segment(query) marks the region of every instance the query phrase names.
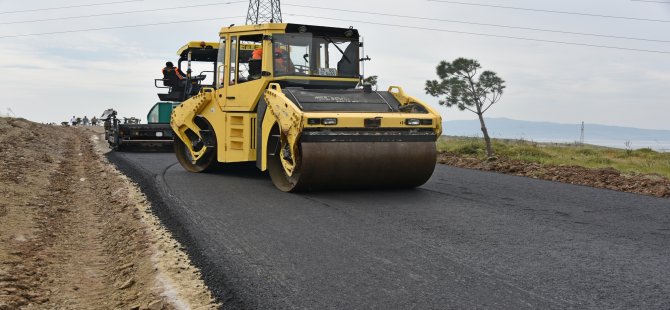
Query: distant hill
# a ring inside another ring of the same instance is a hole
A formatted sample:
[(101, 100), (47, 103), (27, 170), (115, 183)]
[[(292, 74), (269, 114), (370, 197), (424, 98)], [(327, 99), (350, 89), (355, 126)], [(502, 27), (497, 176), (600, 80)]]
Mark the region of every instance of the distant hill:
[[(558, 123), (523, 121), (504, 118), (487, 118), (486, 122), (491, 138), (523, 139), (541, 142), (574, 142), (580, 140), (581, 124), (562, 124)], [(653, 130), (625, 127), (590, 124), (586, 123), (585, 128), (585, 143), (622, 148), (624, 148), (626, 141), (630, 141), (633, 148), (649, 147), (658, 150), (670, 151), (670, 130)], [(456, 120), (444, 122), (443, 134), (457, 136), (482, 136), (479, 120)]]

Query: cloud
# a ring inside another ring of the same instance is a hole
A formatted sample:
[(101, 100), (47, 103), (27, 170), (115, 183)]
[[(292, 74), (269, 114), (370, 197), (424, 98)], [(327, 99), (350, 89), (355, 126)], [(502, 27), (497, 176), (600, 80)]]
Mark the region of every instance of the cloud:
[[(395, 17), (284, 6), (285, 21), (356, 28), (365, 36), (365, 52), (374, 60), (366, 63), (366, 74), (380, 75), (380, 86), (399, 85), (408, 93), (436, 106), (446, 120), (474, 118), (472, 113), (437, 106), (437, 99), (426, 95), (423, 89), (426, 80), (435, 78), (435, 67), (439, 61), (465, 57), (478, 59), (484, 68), (495, 71), (507, 81), (508, 88), (500, 103), (487, 113), (491, 116), (570, 123), (582, 121), (638, 127), (669, 129), (666, 88), (670, 81), (670, 63), (667, 55), (584, 47), (413, 29), (405, 26), (420, 27), (643, 49), (668, 50), (667, 44), (528, 31)], [(93, 114), (114, 106), (122, 115), (143, 116), (157, 99), (153, 79), (159, 77), (164, 61), (176, 59), (175, 51), (188, 40), (217, 40), (220, 27), (231, 23), (242, 24), (245, 18), (231, 18), (212, 21), (198, 21), (206, 17), (246, 15), (246, 4), (232, 5), (28, 24), (4, 25), (0, 35), (32, 33), (186, 20), (194, 22), (169, 25), (6, 39), (1, 39), (0, 60), (0, 83), (6, 91), (2, 107), (10, 107), (21, 116), (40, 121), (66, 120), (74, 114)], [(355, 7), (362, 12), (383, 13), (506, 25), (668, 40), (666, 28), (659, 24), (528, 12), (516, 12), (432, 2), (406, 3), (373, 0), (364, 2), (349, 0), (315, 2), (296, 0), (290, 4), (343, 8)], [(524, 6), (539, 8), (668, 19), (668, 11), (650, 3), (628, 2), (615, 6), (606, 0), (568, 3), (527, 1)], [(85, 9), (65, 10), (3, 16), (3, 20), (10, 21), (185, 5), (175, 0), (141, 2)], [(3, 11), (53, 6), (54, 1), (36, 0), (31, 2), (5, 1)], [(354, 20), (350, 22), (292, 16), (287, 14), (300, 14)], [(398, 27), (369, 24), (365, 22), (392, 24)]]

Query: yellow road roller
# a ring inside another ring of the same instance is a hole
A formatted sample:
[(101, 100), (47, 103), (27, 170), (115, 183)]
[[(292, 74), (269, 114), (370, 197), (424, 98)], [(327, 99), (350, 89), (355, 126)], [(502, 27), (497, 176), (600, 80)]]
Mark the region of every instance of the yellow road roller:
[[(268, 171), (275, 186), (285, 192), (340, 189), (409, 188), (423, 185), (432, 175), (436, 161), (436, 139), (441, 135), (441, 117), (433, 108), (406, 93), (399, 86), (390, 86), (387, 91), (378, 91), (361, 83), (360, 69), (362, 44), (357, 29), (328, 27), (286, 23), (265, 24), (222, 27), (218, 49), (203, 41), (201, 53), (211, 53), (214, 71), (212, 85), (202, 87), (197, 94), (184, 101), (172, 111), (171, 126), (175, 134), (174, 149), (179, 162), (187, 170), (193, 172), (208, 172), (222, 163), (255, 162), (259, 170)], [(402, 67), (404, 64), (388, 64)]]

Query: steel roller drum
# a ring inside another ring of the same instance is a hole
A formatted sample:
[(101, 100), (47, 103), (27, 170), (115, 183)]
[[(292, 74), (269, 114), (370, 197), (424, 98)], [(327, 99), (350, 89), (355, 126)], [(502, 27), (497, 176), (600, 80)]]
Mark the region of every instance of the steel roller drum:
[(271, 159), (268, 163), (268, 168), (273, 182), (280, 190), (289, 191), (352, 189), (412, 188), (422, 185), (432, 176), (436, 163), (436, 147), (435, 142), (302, 142), (301, 147), (301, 158), (294, 174), (289, 178), (284, 172), (278, 158)]

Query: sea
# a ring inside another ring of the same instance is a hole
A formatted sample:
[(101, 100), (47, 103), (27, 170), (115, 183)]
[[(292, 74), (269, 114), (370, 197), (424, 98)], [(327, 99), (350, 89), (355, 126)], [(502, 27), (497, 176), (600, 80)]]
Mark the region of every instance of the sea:
[[(558, 123), (526, 121), (503, 118), (491, 118), (486, 120), (491, 138), (512, 139), (520, 139), (538, 142), (563, 143), (572, 143), (579, 142), (583, 134), (583, 143), (622, 149), (634, 149), (649, 148), (656, 151), (665, 152), (670, 152), (670, 130), (656, 130), (594, 124), (585, 124), (582, 128), (582, 124), (562, 124)], [(444, 122), (443, 134), (455, 136), (481, 136), (479, 120), (455, 120)]]
[[(588, 144), (623, 149), (635, 149), (648, 148), (660, 152), (670, 152), (670, 140), (635, 140), (613, 139), (585, 139), (583, 144)], [(568, 139), (544, 138), (540, 137), (538, 138), (523, 138), (523, 139), (536, 142), (559, 143), (577, 143), (578, 141)]]

